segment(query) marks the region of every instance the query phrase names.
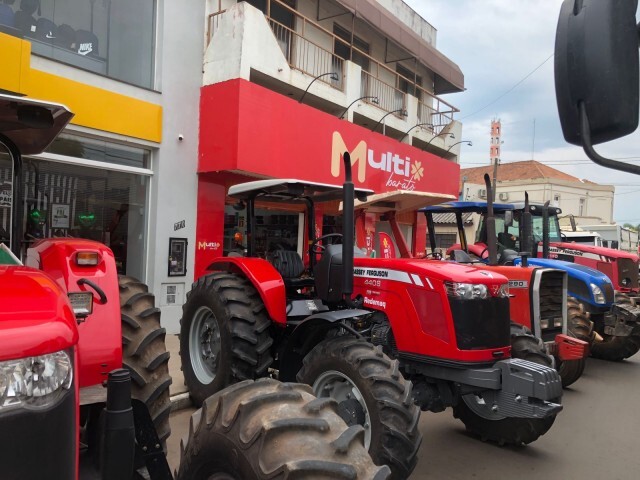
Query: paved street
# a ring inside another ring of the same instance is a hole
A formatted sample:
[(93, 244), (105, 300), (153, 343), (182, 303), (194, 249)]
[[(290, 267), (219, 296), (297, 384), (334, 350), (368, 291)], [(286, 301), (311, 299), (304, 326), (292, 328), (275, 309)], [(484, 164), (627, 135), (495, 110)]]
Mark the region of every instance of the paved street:
[[(524, 448), (502, 448), (490, 443), (484, 443), (467, 435), (461, 423), (453, 418), (450, 411), (438, 414), (422, 413), (421, 425), (424, 438), (420, 452), (420, 461), (411, 479), (450, 479), (454, 480), (506, 478), (523, 480), (544, 478), (569, 480), (576, 479), (634, 480), (640, 477), (640, 455), (637, 450), (640, 427), (640, 354), (632, 360), (617, 365), (590, 359), (583, 377), (570, 389), (565, 391), (564, 400), (565, 409), (559, 416), (549, 433), (536, 442)], [(169, 443), (171, 465), (175, 467), (179, 460), (179, 437), (186, 434), (190, 411), (184, 410), (172, 415), (172, 436)]]

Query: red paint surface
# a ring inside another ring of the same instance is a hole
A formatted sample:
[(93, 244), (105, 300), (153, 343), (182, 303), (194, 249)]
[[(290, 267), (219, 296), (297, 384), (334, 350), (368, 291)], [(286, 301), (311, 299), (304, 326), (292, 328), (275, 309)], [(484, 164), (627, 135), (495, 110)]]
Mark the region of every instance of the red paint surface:
[[(375, 259), (358, 257), (354, 259), (354, 268), (387, 269), (417, 275), (423, 285), (417, 285), (412, 278), (409, 283), (385, 278), (376, 279), (358, 276), (354, 277), (354, 295), (361, 295), (365, 298), (364, 308), (384, 311), (391, 324), (398, 349), (403, 352), (443, 359), (470, 362), (494, 362), (497, 354), (501, 358), (510, 358), (510, 345), (498, 348), (478, 350), (459, 350), (455, 342), (456, 337), (452, 317), (443, 283), (445, 281), (485, 284), (490, 292), (508, 281), (505, 277), (497, 273), (486, 276), (476, 268), (455, 263), (420, 259)], [(385, 303), (376, 305), (366, 299)], [(417, 295), (417, 290), (423, 290), (423, 295)], [(427, 319), (425, 313), (433, 316)]]
[[(79, 366), (78, 370), (79, 388), (99, 384), (106, 380), (109, 371), (122, 367), (122, 341), (121, 320), (118, 278), (113, 252), (103, 244), (89, 240), (65, 238), (40, 240), (30, 249), (28, 262), (30, 266), (39, 268), (57, 283), (65, 298), (68, 292), (93, 292), (93, 311), (77, 329), (79, 333), (78, 350)], [(75, 254), (79, 251), (97, 252), (101, 260), (97, 266), (79, 266), (75, 264)], [(86, 278), (99, 286), (104, 292), (107, 298), (107, 303), (101, 304), (97, 293), (90, 287), (86, 285), (79, 286), (77, 282), (82, 278)]]
[(78, 342), (78, 332), (74, 315), (65, 293), (56, 282), (44, 273), (28, 267), (0, 266), (0, 291), (2, 295), (0, 315), (0, 361), (15, 359), (45, 354), (71, 348)]
[(200, 108), (201, 124), (200, 132), (199, 173), (225, 170), (245, 172), (276, 178), (292, 178), (341, 185), (344, 177), (341, 169), (336, 176), (332, 175), (331, 169), (334, 132), (338, 132), (354, 158), (353, 151), (362, 141), (372, 153), (374, 162), (380, 162), (382, 154), (389, 152), (403, 160), (409, 159), (409, 177), (382, 171), (367, 164), (364, 181), (359, 176), (359, 164), (354, 165), (354, 183), (379, 193), (399, 189), (386, 184), (391, 177), (397, 181), (412, 178), (415, 190), (457, 196), (459, 177), (459, 166), (454, 163), (328, 114), (245, 80), (237, 79), (202, 87)]
[(258, 258), (234, 257), (219, 257), (208, 268), (209, 271), (231, 271), (244, 274), (257, 289), (271, 319), (275, 322), (284, 325), (286, 324), (286, 295), (284, 283), (282, 277), (279, 273), (268, 261)]

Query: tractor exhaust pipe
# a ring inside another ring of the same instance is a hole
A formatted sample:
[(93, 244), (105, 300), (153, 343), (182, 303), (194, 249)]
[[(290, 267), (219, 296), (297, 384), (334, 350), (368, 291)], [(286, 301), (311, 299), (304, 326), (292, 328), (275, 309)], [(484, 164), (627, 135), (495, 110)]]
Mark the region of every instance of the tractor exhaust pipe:
[(343, 232), (342, 245), (343, 285), (343, 297), (349, 307), (352, 305), (352, 301), (351, 296), (353, 292), (353, 281), (354, 235), (354, 198), (355, 188), (352, 179), (350, 153), (344, 152), (343, 157), (345, 172), (345, 181), (343, 185), (343, 221), (342, 228)]
[(117, 480), (131, 477), (134, 470), (135, 442), (135, 433), (133, 411), (131, 401), (131, 380), (129, 372), (124, 369), (118, 369), (109, 373), (107, 383), (107, 400), (104, 415), (103, 436), (100, 455), (101, 459), (101, 480)]
[(549, 200), (544, 203), (542, 215), (543, 225), (543, 258), (548, 259), (549, 257), (549, 214), (548, 210), (550, 202)]
[(486, 231), (489, 260), (489, 265), (497, 265), (497, 243), (496, 226), (493, 205), (493, 195), (491, 183), (491, 180), (488, 174), (484, 174), (484, 179), (487, 192), (487, 208)]
[(520, 240), (521, 251), (520, 255), (522, 259), (522, 267), (528, 267), (528, 256), (535, 255), (533, 254), (532, 237), (532, 216), (530, 210), (529, 197), (527, 192), (525, 192), (525, 199), (524, 210), (522, 216), (522, 232)]

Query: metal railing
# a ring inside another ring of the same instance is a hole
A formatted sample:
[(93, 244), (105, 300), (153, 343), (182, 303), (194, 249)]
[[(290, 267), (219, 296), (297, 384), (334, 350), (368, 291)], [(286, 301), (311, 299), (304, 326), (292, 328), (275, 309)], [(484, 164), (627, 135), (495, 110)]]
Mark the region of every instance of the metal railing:
[[(303, 15), (280, 0), (267, 0), (266, 17), (277, 41), (290, 67), (314, 77), (324, 73), (335, 72), (338, 77), (337, 81), (325, 77), (318, 79), (340, 90), (344, 89), (344, 59), (319, 44), (336, 46), (340, 44), (351, 52), (351, 58), (355, 52), (363, 64), (361, 80), (361, 96), (376, 96), (380, 102), (374, 105), (388, 112), (401, 109), (406, 109), (408, 93), (399, 88), (401, 84), (409, 85), (418, 99), (417, 112), (407, 112), (417, 117), (420, 123), (427, 123), (433, 126), (431, 130), (435, 134), (440, 133), (442, 129), (454, 121), (454, 116), (459, 110), (422, 87), (369, 55)], [(270, 14), (274, 5), (290, 14), (294, 19), (294, 29), (282, 24), (273, 18)], [(208, 41), (210, 42), (219, 24), (219, 16), (226, 11), (220, 8), (218, 12), (210, 14), (208, 20)], [(310, 41), (311, 36), (322, 40)]]
[(336, 73), (337, 80), (328, 76), (317, 79), (337, 89), (342, 91), (344, 87), (344, 60), (338, 56), (314, 43), (290, 28), (272, 19), (268, 19), (270, 25), (276, 39), (281, 49), (291, 68), (298, 70), (312, 77), (316, 77), (326, 73)]

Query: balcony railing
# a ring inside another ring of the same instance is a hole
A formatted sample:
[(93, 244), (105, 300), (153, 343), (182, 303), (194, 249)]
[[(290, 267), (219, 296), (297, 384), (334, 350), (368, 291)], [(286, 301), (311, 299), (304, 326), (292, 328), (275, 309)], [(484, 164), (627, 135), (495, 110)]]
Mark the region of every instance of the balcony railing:
[[(409, 85), (413, 95), (417, 97), (417, 112), (407, 112), (417, 117), (419, 122), (432, 125), (431, 131), (435, 134), (439, 133), (454, 120), (454, 116), (459, 110), (422, 87), (356, 47), (298, 12), (279, 0), (267, 0), (266, 17), (277, 41), (291, 68), (295, 69), (314, 77), (324, 73), (335, 72), (339, 79), (335, 81), (328, 76), (318, 79), (337, 89), (344, 90), (344, 59), (319, 44), (336, 46), (340, 44), (350, 52), (352, 57), (356, 54), (363, 69), (361, 79), (361, 96), (376, 96), (380, 102), (376, 106), (388, 112), (407, 108), (407, 93), (401, 89), (400, 85)], [(294, 29), (282, 24), (269, 15), (275, 5), (292, 16)], [(225, 10), (220, 10), (208, 16), (208, 38), (210, 42), (218, 26), (220, 16)], [(311, 41), (308, 37), (313, 37), (317, 41)]]

